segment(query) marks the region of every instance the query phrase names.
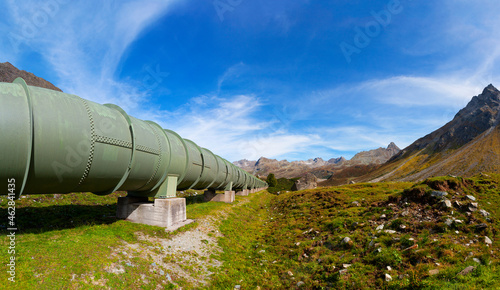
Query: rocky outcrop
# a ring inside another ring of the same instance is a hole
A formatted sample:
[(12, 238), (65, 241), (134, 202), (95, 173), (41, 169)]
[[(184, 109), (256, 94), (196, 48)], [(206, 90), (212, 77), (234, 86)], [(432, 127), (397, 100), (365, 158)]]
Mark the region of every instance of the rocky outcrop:
[(397, 147), (395, 143), (391, 142), (387, 148), (380, 148), (368, 151), (364, 151), (357, 154), (350, 160), (351, 165), (358, 164), (366, 165), (377, 164), (382, 164), (388, 161), (392, 157), (401, 151), (399, 147)]
[(18, 76), (24, 79), (28, 85), (54, 90), (61, 91), (60, 89), (55, 86), (51, 83), (47, 81), (42, 78), (38, 77), (31, 73), (23, 70), (19, 70), (10, 63), (8, 61), (4, 63), (0, 63), (0, 82), (13, 82)]
[(317, 180), (316, 176), (310, 173), (308, 173), (303, 177), (298, 180), (296, 180), (291, 190), (296, 191), (308, 189), (313, 189), (317, 187)]

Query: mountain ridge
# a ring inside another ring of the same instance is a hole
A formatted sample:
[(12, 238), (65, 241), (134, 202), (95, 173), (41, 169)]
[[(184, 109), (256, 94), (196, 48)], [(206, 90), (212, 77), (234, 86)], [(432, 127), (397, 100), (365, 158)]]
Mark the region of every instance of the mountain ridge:
[(500, 171), (500, 91), (490, 84), (478, 95), (473, 97), (469, 103), (455, 115), (453, 119), (438, 129), (418, 139), (395, 155), (385, 164), (357, 180), (375, 182), (385, 180), (415, 181), (441, 175), (450, 175), (471, 176), (483, 172), (492, 171), (490, 172)]
[(336, 172), (353, 166), (362, 165), (378, 165), (382, 164), (391, 158), (395, 154), (401, 151), (393, 141), (385, 148), (381, 147), (373, 150), (359, 152), (349, 160), (343, 157), (333, 158), (326, 161), (319, 157), (313, 158), (306, 160), (292, 161), (272, 159), (262, 157), (255, 161), (251, 161), (244, 159), (232, 163), (251, 173), (266, 176), (271, 172), (278, 178), (284, 177), (289, 178), (301, 177), (309, 173), (316, 175), (319, 179), (324, 179), (328, 178)]

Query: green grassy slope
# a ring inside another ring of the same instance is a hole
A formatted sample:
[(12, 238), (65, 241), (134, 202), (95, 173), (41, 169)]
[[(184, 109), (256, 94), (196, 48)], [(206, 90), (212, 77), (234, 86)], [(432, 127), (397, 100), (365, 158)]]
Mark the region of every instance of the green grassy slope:
[[(223, 250), (202, 259), (221, 261), (220, 266), (210, 266), (211, 275), (207, 284), (198, 284), (191, 279), (197, 275), (197, 268), (173, 256), (165, 255), (163, 242), (183, 233), (202, 230), (206, 226), (203, 222), (193, 224), (177, 232), (168, 233), (161, 228), (115, 220), (116, 194), (105, 197), (83, 194), (33, 196), (17, 200), (19, 229), (16, 248), (17, 263), (15, 284), (7, 283), (8, 273), (1, 271), (2, 287), (25, 289), (35, 288), (44, 289), (149, 289), (182, 287), (186, 289), (232, 289), (238, 284), (244, 289), (395, 289), (492, 289), (500, 287), (500, 268), (498, 250), (500, 207), (500, 174), (489, 174), (466, 178), (442, 177), (425, 180), (420, 183), (381, 183), (361, 184), (285, 193), (274, 195), (265, 191), (245, 197), (238, 197), (234, 204), (212, 203), (199, 203), (200, 196), (189, 197), (188, 217), (200, 219), (210, 217), (216, 220), (218, 229), (209, 233)], [(153, 257), (160, 257), (165, 263), (176, 264), (191, 277), (174, 274), (154, 263)], [(443, 201), (430, 194), (435, 190), (447, 191), (452, 208), (443, 208)], [(6, 200), (3, 196), (1, 215), (7, 223)], [(0, 248), (7, 249), (9, 243), (6, 235), (0, 241)], [(6, 250), (1, 250), (0, 258), (3, 262), (10, 258)], [(474, 267), (470, 274), (463, 275), (459, 273), (470, 265)], [(485, 235), (492, 240), (492, 245), (486, 245)], [(191, 252), (181, 254), (201, 259)], [(386, 281), (386, 273), (392, 277), (392, 281)], [(164, 277), (170, 272), (171, 282)], [(466, 195), (474, 196), (475, 202)]]

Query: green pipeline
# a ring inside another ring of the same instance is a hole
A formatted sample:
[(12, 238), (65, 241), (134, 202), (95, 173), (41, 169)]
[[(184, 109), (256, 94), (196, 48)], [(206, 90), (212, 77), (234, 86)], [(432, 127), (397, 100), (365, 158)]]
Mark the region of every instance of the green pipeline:
[(268, 186), (265, 182), (241, 169), (224, 159), (169, 130), (165, 130), (154, 122), (140, 120), (130, 116), (118, 106), (110, 104), (101, 105), (70, 94), (26, 85), (24, 79), (18, 78), (12, 83), (0, 83), (0, 194), (6, 195), (15, 191), (15, 195), (81, 192), (91, 192), (101, 195), (109, 194), (115, 191), (126, 191), (132, 196), (158, 196), (158, 190), (168, 182), (175, 182), (173, 190), (200, 189), (223, 190), (264, 188)]

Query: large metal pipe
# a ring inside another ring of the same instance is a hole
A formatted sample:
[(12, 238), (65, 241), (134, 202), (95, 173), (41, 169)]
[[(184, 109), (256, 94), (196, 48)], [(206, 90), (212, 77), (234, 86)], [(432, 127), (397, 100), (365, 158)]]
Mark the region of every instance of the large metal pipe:
[(118, 106), (109, 104), (101, 105), (70, 94), (26, 85), (23, 79), (19, 78), (12, 83), (0, 83), (0, 194), (8, 194), (8, 180), (14, 178), (17, 186), (16, 195), (31, 194), (82, 192), (91, 192), (101, 195), (109, 194), (115, 191), (128, 191), (131, 196), (147, 196), (166, 197), (166, 188), (181, 190), (190, 189), (244, 189), (265, 188), (267, 184), (222, 158), (169, 130), (164, 130), (156, 123), (137, 119), (129, 115)]

